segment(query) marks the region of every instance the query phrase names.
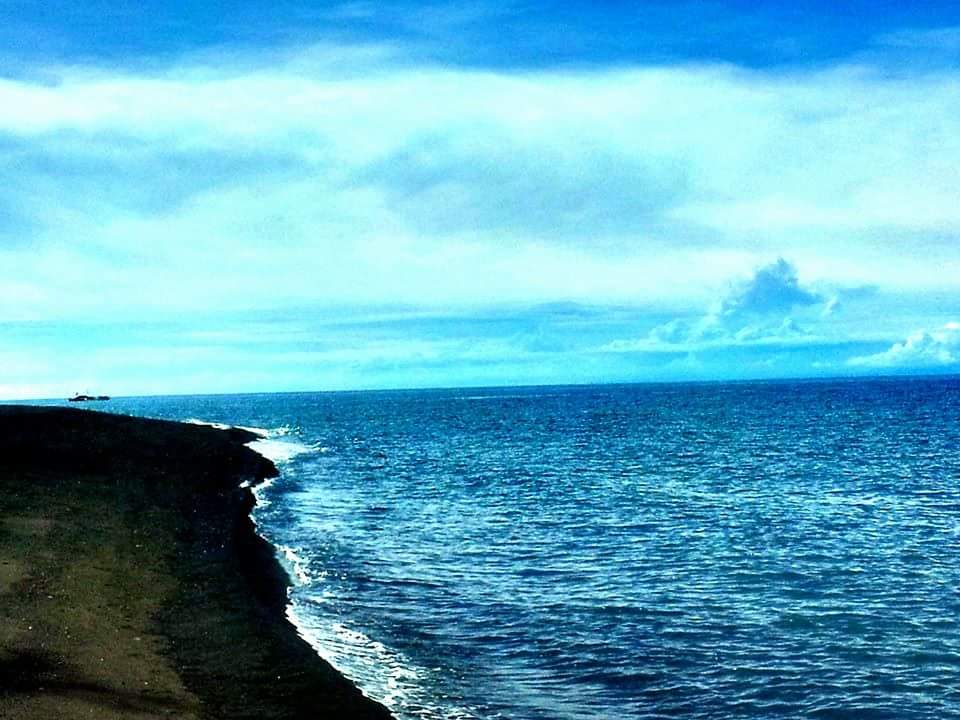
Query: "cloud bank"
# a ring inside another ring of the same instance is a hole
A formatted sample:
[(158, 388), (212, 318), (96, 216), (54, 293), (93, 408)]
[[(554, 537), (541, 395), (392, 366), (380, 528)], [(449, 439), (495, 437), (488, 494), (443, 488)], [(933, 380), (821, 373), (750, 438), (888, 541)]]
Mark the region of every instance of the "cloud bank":
[(932, 332), (919, 331), (910, 335), (906, 340), (893, 344), (888, 350), (878, 353), (853, 357), (847, 362), (851, 367), (882, 369), (897, 369), (912, 368), (921, 369), (960, 366), (960, 322), (951, 322)]
[(0, 195), (0, 255), (9, 271), (0, 298), (0, 317), (94, 316), (119, 306), (176, 311), (202, 303), (402, 302), (442, 305), (513, 301), (633, 302), (690, 308), (708, 301), (730, 277), (781, 251), (800, 263), (811, 281), (881, 284), (889, 288), (958, 290), (960, 260), (950, 237), (960, 230), (960, 212), (951, 192), (954, 169), (960, 162), (960, 84), (942, 69), (905, 80), (862, 67), (844, 66), (808, 72), (750, 71), (719, 65), (493, 72), (416, 64), (390, 46), (342, 47), (331, 44), (263, 57), (200, 57), (157, 71), (137, 73), (87, 67), (49, 68), (34, 80), (0, 80), (0, 165), (9, 181)]

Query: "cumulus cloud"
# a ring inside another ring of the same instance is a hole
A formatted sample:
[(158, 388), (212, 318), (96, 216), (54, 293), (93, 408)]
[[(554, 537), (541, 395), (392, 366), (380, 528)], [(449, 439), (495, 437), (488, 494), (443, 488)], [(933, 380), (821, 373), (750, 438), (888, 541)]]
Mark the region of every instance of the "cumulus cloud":
[(734, 319), (768, 316), (772, 314), (787, 314), (795, 308), (817, 304), (823, 301), (822, 297), (813, 291), (801, 287), (795, 266), (782, 257), (770, 264), (756, 269), (751, 277), (735, 285), (727, 296), (721, 300), (716, 314), (723, 318)]
[(848, 366), (868, 368), (928, 368), (945, 367), (960, 364), (960, 322), (951, 322), (932, 332), (919, 331), (909, 336), (906, 340), (894, 344), (887, 350), (879, 353), (854, 357), (847, 361)]
[(795, 315), (800, 314), (813, 319), (834, 308), (834, 300), (800, 283), (796, 266), (780, 257), (772, 263), (756, 268), (750, 276), (731, 285), (727, 293), (703, 316), (695, 320), (675, 319), (654, 328), (645, 339), (633, 341), (616, 341), (605, 346), (608, 351), (663, 350), (669, 351), (705, 349), (733, 345), (756, 345), (785, 344), (809, 341), (814, 336), (801, 325)]

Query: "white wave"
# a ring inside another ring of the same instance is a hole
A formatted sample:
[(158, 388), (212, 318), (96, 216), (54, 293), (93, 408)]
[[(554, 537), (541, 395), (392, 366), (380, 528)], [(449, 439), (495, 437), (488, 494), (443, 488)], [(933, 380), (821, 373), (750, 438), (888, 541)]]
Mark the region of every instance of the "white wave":
[(310, 581), (310, 577), (306, 569), (306, 561), (298, 554), (297, 550), (288, 546), (279, 544), (275, 546), (281, 559), (281, 563), (293, 581), (299, 585), (307, 585)]
[(249, 447), (276, 464), (280, 464), (285, 463), (300, 455), (313, 452), (313, 448), (295, 441), (268, 439), (257, 440), (248, 444)]
[(233, 427), (267, 437), (281, 436), (289, 433), (290, 429), (286, 426), (282, 426), (281, 428), (271, 429), (248, 426), (237, 425)]
[[(316, 451), (318, 449), (290, 439), (278, 439), (288, 437), (293, 431), (292, 427), (286, 425), (275, 428), (263, 428), (251, 426), (233, 425), (207, 421), (196, 418), (188, 418), (184, 422), (190, 424), (206, 426), (224, 430), (235, 428), (246, 430), (255, 434), (261, 438), (248, 443), (249, 447), (276, 464), (285, 463), (300, 455)], [(320, 448), (319, 452), (324, 452), (327, 448)]]
[(416, 668), (400, 653), (358, 631), (352, 629), (337, 621), (323, 622), (312, 616), (308, 609), (291, 602), (287, 608), (286, 616), (318, 654), (343, 674), (353, 680), (364, 693), (388, 707), (395, 716), (403, 720), (476, 720), (479, 716), (467, 709), (438, 705), (432, 702), (425, 688), (425, 676), (430, 674), (429, 670)]
[(271, 504), (270, 500), (266, 496), (265, 492), (276, 482), (277, 478), (265, 478), (259, 483), (255, 485), (248, 483), (246, 487), (251, 487), (256, 502), (252, 515), (255, 525), (257, 521), (256, 514), (258, 509), (261, 509)]
[(222, 430), (229, 430), (233, 426), (221, 423), (212, 422), (194, 418), (188, 418), (182, 422), (189, 424), (211, 427)]
[(252, 426), (234, 425), (202, 420), (197, 418), (188, 418), (182, 422), (190, 424), (210, 427), (221, 430), (238, 429), (245, 430), (265, 438), (282, 436), (290, 433), (290, 428), (286, 426), (274, 429), (262, 428)]

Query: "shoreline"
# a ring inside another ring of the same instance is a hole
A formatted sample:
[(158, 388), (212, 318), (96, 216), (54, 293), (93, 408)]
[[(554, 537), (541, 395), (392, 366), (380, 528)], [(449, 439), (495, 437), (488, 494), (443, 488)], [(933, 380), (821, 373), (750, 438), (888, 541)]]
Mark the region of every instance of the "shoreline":
[(71, 717), (288, 718), (338, 717), (386, 720), (392, 716), (317, 654), (286, 616), (288, 577), (271, 544), (258, 534), (251, 513), (256, 503), (254, 486), (277, 474), (274, 464), (244, 444), (259, 438), (250, 431), (121, 416), (83, 409), (0, 405), (0, 714), (22, 718)]

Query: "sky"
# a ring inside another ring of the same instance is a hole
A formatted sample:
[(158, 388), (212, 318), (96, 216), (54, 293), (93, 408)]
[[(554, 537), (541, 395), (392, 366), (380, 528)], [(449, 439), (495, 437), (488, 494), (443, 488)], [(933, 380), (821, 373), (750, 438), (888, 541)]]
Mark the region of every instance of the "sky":
[(0, 0), (0, 399), (46, 398), (86, 392), (126, 395), (960, 373), (960, 4), (944, 2), (508, 2), (177, 2)]

